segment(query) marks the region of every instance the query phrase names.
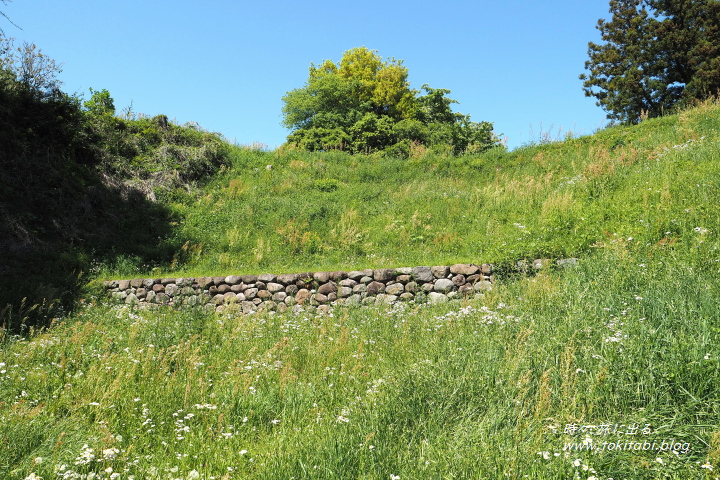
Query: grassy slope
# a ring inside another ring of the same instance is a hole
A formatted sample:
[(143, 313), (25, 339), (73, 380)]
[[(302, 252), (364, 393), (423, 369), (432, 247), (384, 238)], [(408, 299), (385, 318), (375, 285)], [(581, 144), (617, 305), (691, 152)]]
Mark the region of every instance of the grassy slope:
[[(425, 158), (406, 162), (358, 157), (236, 151), (235, 163), (195, 202), (170, 205), (184, 220), (176, 234), (187, 245), (171, 272), (180, 275), (270, 271), (274, 272), (479, 261), (501, 263), (540, 256), (579, 256), (576, 268), (507, 281), (478, 302), (467, 305), (339, 310), (333, 315), (218, 316), (192, 311), (134, 311), (89, 300), (79, 313), (28, 339), (5, 339), (0, 358), (0, 477), (24, 480), (32, 471), (46, 479), (98, 472), (102, 477), (137, 478), (508, 478), (715, 478), (708, 467), (720, 468), (720, 348), (718, 251), (719, 107), (710, 103), (681, 114), (566, 142), (464, 159)], [(589, 439), (595, 442), (677, 442), (677, 452), (616, 450), (597, 453), (562, 450), (565, 443)], [(620, 432), (565, 435), (566, 425), (621, 425)], [(107, 275), (149, 274), (129, 260)], [(636, 423), (638, 435), (625, 434)]]
[(719, 119), (716, 106), (707, 105), (680, 115), (647, 121), (640, 126), (611, 128), (596, 135), (563, 142), (524, 148), (509, 153), (491, 152), (482, 156), (455, 158), (432, 156), (407, 161), (374, 157), (353, 157), (341, 153), (261, 152), (238, 148), (234, 153), (233, 167), (224, 171), (197, 198), (170, 205), (182, 220), (171, 243), (186, 245), (172, 265), (157, 266), (154, 272), (129, 260), (103, 273), (107, 276), (134, 276), (172, 273), (181, 276), (233, 273), (287, 272), (330, 269), (447, 264), (462, 261), (505, 263), (524, 258), (581, 256), (617, 237), (632, 237), (635, 245), (656, 244), (667, 237), (666, 242), (690, 245), (698, 239), (694, 227), (712, 228), (717, 220), (712, 208), (718, 201), (716, 170)]

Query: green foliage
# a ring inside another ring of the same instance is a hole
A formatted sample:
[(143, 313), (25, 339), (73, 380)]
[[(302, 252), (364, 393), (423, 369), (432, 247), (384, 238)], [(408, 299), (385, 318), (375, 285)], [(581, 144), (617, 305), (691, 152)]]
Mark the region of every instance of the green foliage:
[(56, 77), (61, 68), (32, 44), (16, 48), (11, 40), (0, 37), (0, 217), (0, 250), (5, 253), (0, 261), (0, 325), (18, 331), (32, 325), (43, 326), (72, 307), (91, 270), (104, 263), (114, 265), (116, 258), (137, 258), (135, 267), (171, 263), (176, 250), (182, 249), (169, 236), (171, 216), (166, 205), (158, 202), (187, 197), (201, 182), (228, 162), (229, 146), (217, 135), (206, 132), (195, 125), (179, 126), (171, 123), (163, 116), (147, 119), (123, 119), (114, 116), (114, 102), (107, 90), (93, 91), (89, 101), (63, 93)]
[(597, 26), (604, 44), (589, 43), (588, 52), (590, 59), (584, 64), (589, 73), (580, 76), (585, 94), (597, 98), (597, 104), (607, 111), (610, 119), (633, 123), (639, 122), (641, 118), (656, 117), (671, 110), (679, 102), (687, 103), (715, 95), (720, 88), (720, 3), (713, 0), (610, 0), (610, 12), (614, 15), (610, 21), (599, 20)]
[(384, 61), (376, 52), (363, 47), (346, 51), (338, 65), (328, 59), (318, 66), (311, 64), (308, 81), (304, 87), (288, 92), (283, 98), (283, 125), (292, 130), (287, 143), (308, 151), (342, 150), (354, 153), (371, 153), (385, 150), (390, 155), (409, 155), (409, 145), (413, 142), (426, 145), (447, 145), (457, 154), (469, 151), (481, 152), (498, 144), (497, 138), (492, 131), (492, 124), (487, 122), (471, 122), (468, 116), (451, 112), (450, 104), (458, 102), (445, 97), (450, 91), (446, 89), (433, 89), (423, 84), (426, 95), (418, 96), (418, 91), (410, 89), (407, 79), (408, 73), (402, 62), (394, 59)]
[(111, 97), (109, 92), (105, 89), (98, 91), (96, 91), (90, 88), (91, 97), (90, 100), (84, 102), (83, 105), (89, 114), (97, 116), (106, 115), (115, 116), (115, 110), (114, 101)]

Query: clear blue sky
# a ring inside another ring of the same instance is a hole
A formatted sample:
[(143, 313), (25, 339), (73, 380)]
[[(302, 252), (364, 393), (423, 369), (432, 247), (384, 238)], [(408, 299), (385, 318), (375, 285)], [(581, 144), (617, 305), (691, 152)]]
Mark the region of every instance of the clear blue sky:
[(552, 138), (569, 131), (589, 135), (606, 124), (605, 115), (592, 98), (584, 97), (578, 75), (584, 72), (588, 41), (598, 42), (597, 19), (610, 17), (608, 0), (488, 1), (371, 0), (363, 2), (264, 0), (245, 1), (195, 0), (15, 0), (1, 8), (22, 30), (0, 18), (0, 25), (7, 36), (37, 44), (47, 55), (64, 64), (61, 76), (64, 91), (88, 94), (88, 88), (109, 90), (119, 112), (131, 104), (134, 111), (148, 115), (165, 114), (181, 123), (193, 121), (243, 145), (258, 141), (273, 148), (283, 143), (289, 132), (280, 125), (283, 94), (306, 83), (310, 63), (328, 59), (339, 61), (344, 51), (361, 45), (378, 51), (381, 56), (402, 59), (409, 70), (410, 87), (419, 89), (423, 83), (453, 91), (449, 96), (459, 101), (454, 110), (471, 115), (473, 120), (494, 122), (496, 133), (503, 133), (512, 149), (549, 132)]

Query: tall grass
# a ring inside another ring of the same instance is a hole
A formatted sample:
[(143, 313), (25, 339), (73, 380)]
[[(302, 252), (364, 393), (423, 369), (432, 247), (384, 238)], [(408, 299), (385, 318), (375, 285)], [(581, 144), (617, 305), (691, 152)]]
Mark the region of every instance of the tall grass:
[(109, 268), (103, 275), (133, 276), (171, 273), (182, 276), (229, 273), (252, 273), (438, 264), (469, 261), (502, 264), (525, 258), (581, 256), (619, 236), (637, 243), (696, 242), (695, 226), (712, 230), (718, 219), (705, 207), (717, 203), (718, 124), (720, 120), (717, 104), (709, 103), (677, 116), (649, 120), (636, 127), (613, 127), (595, 135), (505, 152), (497, 149), (478, 156), (450, 157), (430, 153), (408, 160), (371, 156), (351, 156), (341, 152), (311, 153), (281, 150), (270, 152), (239, 148), (232, 153), (232, 164), (198, 195), (170, 205), (178, 221), (167, 244), (183, 245), (171, 264), (158, 264), (154, 273), (138, 263), (132, 271)]
[(177, 274), (309, 270), (450, 263), (465, 260), (505, 263), (541, 256), (579, 256), (575, 267), (504, 278), (480, 300), (436, 306), (410, 305), (335, 309), (330, 315), (312, 312), (239, 316), (192, 310), (141, 310), (109, 304), (90, 295), (77, 313), (56, 320), (49, 329), (0, 339), (0, 478), (24, 480), (30, 478), (180, 479), (361, 478), (713, 479), (720, 465), (720, 357), (718, 221), (718, 106), (708, 103), (678, 116), (650, 120), (636, 127), (607, 129), (595, 136), (460, 159), (429, 156), (404, 162), (331, 153), (315, 156), (292, 152), (235, 151), (234, 163), (195, 201), (171, 205), (182, 222), (178, 231), (186, 245), (173, 268)]

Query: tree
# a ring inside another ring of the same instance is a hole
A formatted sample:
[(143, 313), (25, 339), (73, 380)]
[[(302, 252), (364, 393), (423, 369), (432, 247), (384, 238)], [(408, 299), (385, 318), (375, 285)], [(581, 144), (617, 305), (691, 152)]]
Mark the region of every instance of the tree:
[(720, 90), (720, 3), (716, 0), (610, 0), (610, 11), (613, 15), (610, 21), (599, 19), (597, 26), (604, 44), (588, 43), (589, 60), (584, 63), (589, 73), (580, 75), (585, 95), (595, 97), (598, 105), (607, 111), (609, 119), (636, 124), (642, 116), (658, 117), (680, 102), (704, 99)]
[[(21, 28), (15, 24), (7, 15), (7, 14), (2, 11), (0, 11), (0, 16), (4, 17), (4, 18), (14, 26), (18, 28)], [(11, 0), (0, 0), (0, 3), (7, 5)], [(0, 34), (4, 33), (3, 29), (1, 27), (0, 30)]]
[(450, 145), (456, 153), (464, 153), (470, 144), (483, 147), (472, 148), (477, 151), (496, 145), (498, 141), (492, 132), (492, 124), (470, 122), (469, 116), (453, 113), (449, 106), (457, 102), (444, 96), (451, 91), (444, 89), (433, 89), (423, 84), (426, 95), (418, 97), (419, 91), (409, 88), (408, 71), (401, 60), (394, 59), (384, 60), (374, 51), (361, 47), (346, 51), (338, 64), (327, 59), (318, 65), (311, 64), (307, 83), (304, 87), (290, 91), (283, 98), (283, 125), (291, 131), (287, 142), (308, 151), (336, 149), (357, 153), (370, 153), (378, 151), (408, 152), (411, 142), (430, 144), (444, 143)]

